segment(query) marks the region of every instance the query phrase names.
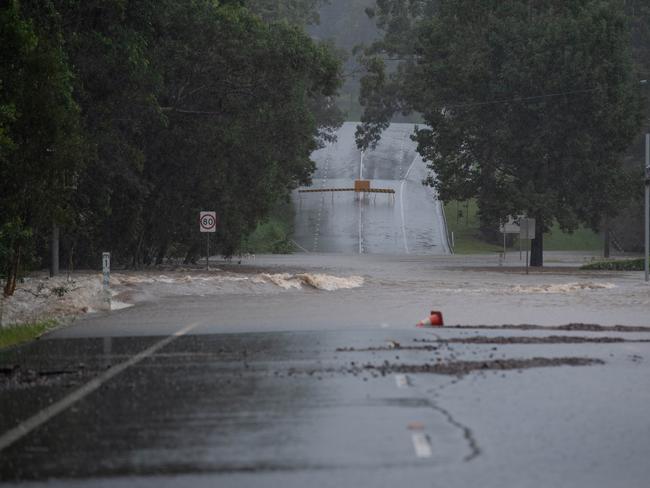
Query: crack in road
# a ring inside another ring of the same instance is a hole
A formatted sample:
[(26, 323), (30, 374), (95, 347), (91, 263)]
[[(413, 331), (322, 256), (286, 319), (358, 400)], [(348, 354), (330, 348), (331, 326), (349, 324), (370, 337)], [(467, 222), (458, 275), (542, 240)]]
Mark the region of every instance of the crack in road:
[[(472, 430), (469, 426), (462, 423), (453, 416), (450, 411), (439, 405), (430, 395), (438, 396), (446, 387), (457, 383), (460, 379), (456, 379), (445, 383), (435, 389), (424, 392), (418, 388), (418, 390), (428, 401), (430, 407), (444, 416), (448, 423), (462, 432), (463, 438), (467, 443), (469, 450), (469, 454), (464, 457), (464, 462), (470, 462), (479, 456), (482, 452), (477, 440)], [(441, 342), (440, 347), (445, 349), (451, 353), (448, 343)], [(437, 334), (432, 334), (439, 342), (443, 339)]]
[(471, 428), (457, 420), (455, 418), (449, 411), (435, 402), (436, 401), (429, 400), (429, 406), (434, 410), (442, 414), (450, 424), (458, 429), (462, 432), (463, 436), (469, 447), (469, 454), (462, 459), (466, 462), (469, 462), (478, 457), (482, 451), (475, 437)]

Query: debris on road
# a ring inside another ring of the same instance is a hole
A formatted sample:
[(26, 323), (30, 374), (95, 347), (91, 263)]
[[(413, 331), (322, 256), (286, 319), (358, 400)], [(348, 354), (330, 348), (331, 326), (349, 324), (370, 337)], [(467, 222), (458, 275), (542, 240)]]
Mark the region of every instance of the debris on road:
[(457, 361), (411, 365), (385, 362), (380, 366), (369, 364), (362, 367), (366, 370), (375, 370), (384, 375), (391, 373), (426, 373), (462, 376), (475, 371), (502, 370), (520, 370), (533, 368), (567, 366), (585, 366), (606, 364), (601, 359), (570, 357), (550, 358), (536, 357), (528, 359), (500, 359), (484, 361)]

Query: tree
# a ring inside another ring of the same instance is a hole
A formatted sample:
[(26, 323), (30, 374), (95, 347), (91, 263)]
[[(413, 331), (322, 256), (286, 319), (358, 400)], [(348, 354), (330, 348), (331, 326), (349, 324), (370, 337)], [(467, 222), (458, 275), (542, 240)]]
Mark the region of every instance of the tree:
[[(377, 54), (393, 52), (405, 58), (393, 72), (386, 76), (376, 55), (367, 62), (373, 69), (363, 82), (367, 117), (357, 136), (361, 147), (373, 144), (395, 109), (420, 111), (428, 127), (417, 131), (418, 149), (436, 175), (428, 181), (439, 190), (441, 200), (477, 198), (482, 222), (495, 227), (509, 215), (526, 214), (537, 219), (536, 237), (532, 245), (531, 266), (543, 265), (543, 234), (556, 219), (564, 230), (574, 230), (581, 222), (597, 229), (603, 216), (614, 214), (623, 176), (619, 157), (637, 131), (640, 118), (637, 81), (633, 75), (625, 16), (618, 2), (594, 0), (563, 2), (548, 0), (534, 3), (522, 0), (510, 2), (466, 0), (458, 1), (440, 0), (436, 2), (416, 2), (416, 11), (401, 12), (402, 17), (414, 19), (406, 30), (415, 36), (415, 42), (399, 43), (405, 31), (395, 27), (395, 41), (375, 46)], [(380, 12), (395, 26), (394, 2), (386, 1)]]
[(190, 260), (197, 256), (199, 240), (195, 227), (199, 209), (217, 208), (222, 216), (217, 245), (224, 254), (233, 253), (243, 238), (295, 185), (308, 183), (315, 166), (309, 154), (332, 135), (338, 123), (332, 101), (340, 84), (340, 63), (327, 46), (312, 42), (300, 27), (292, 23), (265, 21), (243, 5), (244, 1), (190, 0), (182, 2), (171, 0), (26, 0), (2, 9), (2, 58), (0, 110), (0, 188), (8, 203), (0, 209), (0, 255), (9, 270), (16, 255), (24, 259), (27, 244), (39, 254), (37, 236), (54, 221), (65, 226), (64, 241), (77, 264), (96, 266), (100, 251), (111, 250), (115, 262), (139, 266), (183, 250)]
[[(199, 251), (200, 241), (196, 229), (196, 216), (200, 210), (217, 209), (221, 217), (217, 244), (226, 255), (234, 252), (243, 238), (264, 218), (275, 203), (298, 185), (308, 183), (315, 166), (309, 158), (323, 134), (323, 125), (317, 122), (314, 101), (333, 97), (340, 82), (339, 62), (326, 47), (312, 43), (300, 28), (281, 23), (267, 24), (237, 6), (217, 7), (206, 2), (189, 2), (175, 7), (161, 23), (160, 48), (154, 57), (162, 75), (164, 88), (160, 96), (168, 127), (151, 144), (156, 163), (147, 166), (148, 181), (153, 185), (146, 206), (150, 220), (144, 247), (154, 244), (158, 261), (173, 242), (183, 242), (190, 260)], [(187, 25), (177, 23), (179, 18), (192, 19)]]
[(4, 294), (13, 295), (17, 276), (34, 246), (33, 236), (48, 234), (53, 222), (61, 222), (70, 216), (70, 192), (65, 183), (79, 171), (82, 160), (80, 155), (81, 141), (78, 122), (79, 110), (72, 96), (72, 77), (63, 48), (63, 40), (56, 22), (32, 22), (24, 19), (18, 2), (14, 0), (0, 10), (0, 118), (0, 193), (2, 201), (0, 208), (0, 239), (4, 239), (2, 265), (7, 277)]

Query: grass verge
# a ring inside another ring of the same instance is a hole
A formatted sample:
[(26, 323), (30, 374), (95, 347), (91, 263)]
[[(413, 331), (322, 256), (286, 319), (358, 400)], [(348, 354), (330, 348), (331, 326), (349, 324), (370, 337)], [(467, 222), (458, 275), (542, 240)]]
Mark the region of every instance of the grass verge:
[(638, 259), (614, 260), (600, 261), (582, 266), (581, 269), (586, 270), (603, 270), (626, 271), (644, 271), (644, 261), (643, 257)]
[(293, 232), (293, 224), (295, 212), (291, 203), (283, 202), (274, 209), (266, 222), (259, 224), (255, 231), (246, 238), (242, 244), (242, 251), (247, 252), (261, 254), (288, 254), (294, 252), (295, 248), (291, 241), (291, 236)]
[[(453, 201), (445, 204), (445, 209), (450, 237), (453, 232), (454, 250), (455, 254), (468, 254), (498, 252), (503, 250), (502, 245), (491, 244), (483, 240), (479, 227), (478, 208), (474, 199), (467, 202)], [(544, 236), (544, 251), (600, 251), (603, 245), (601, 237), (590, 229), (581, 228), (572, 233), (563, 232), (556, 223)], [(519, 251), (519, 242), (516, 236), (508, 250)]]
[(5, 348), (30, 341), (56, 326), (57, 322), (53, 320), (47, 320), (29, 324), (19, 325), (13, 325), (5, 327), (0, 327), (0, 349)]

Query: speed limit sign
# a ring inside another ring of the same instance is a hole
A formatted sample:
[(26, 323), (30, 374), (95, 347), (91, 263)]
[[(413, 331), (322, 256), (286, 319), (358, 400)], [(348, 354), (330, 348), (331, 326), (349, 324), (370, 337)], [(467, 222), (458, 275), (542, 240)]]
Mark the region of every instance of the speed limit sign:
[(217, 223), (217, 219), (216, 212), (212, 211), (204, 211), (200, 213), (200, 233), (212, 233), (216, 232)]

